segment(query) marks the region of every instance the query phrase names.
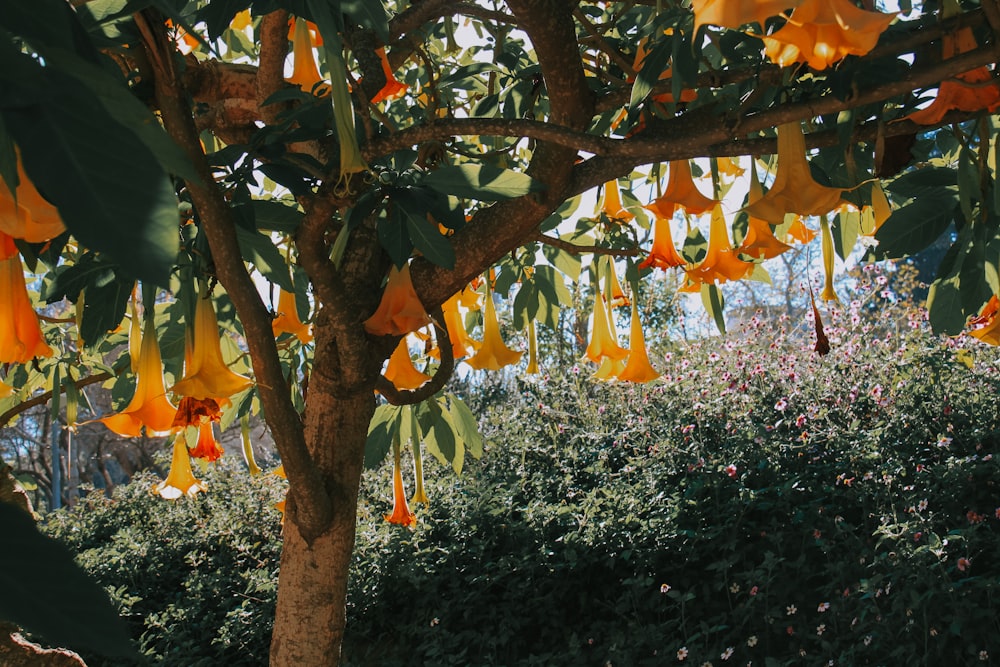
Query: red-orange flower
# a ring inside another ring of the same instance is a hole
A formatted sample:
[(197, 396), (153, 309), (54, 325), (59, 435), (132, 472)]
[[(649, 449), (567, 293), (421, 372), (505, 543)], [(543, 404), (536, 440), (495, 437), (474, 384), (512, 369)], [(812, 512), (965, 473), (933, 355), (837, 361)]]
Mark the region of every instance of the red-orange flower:
[(16, 188), (16, 203), (9, 187), (0, 180), (0, 231), (12, 237), (25, 240), (31, 243), (40, 243), (51, 239), (63, 232), (65, 228), (57, 209), (45, 199), (41, 195), (28, 178), (18, 154), (16, 164), (19, 183)]
[(973, 318), (969, 321), (969, 325), (973, 327), (969, 332), (970, 335), (979, 339), (991, 345), (1000, 345), (1000, 320), (997, 316), (1000, 311), (1000, 299), (995, 295), (990, 298), (977, 317)]
[(221, 404), (213, 398), (200, 399), (188, 397), (182, 397), (178, 404), (171, 429), (185, 428), (190, 426), (199, 427), (207, 421), (212, 422), (219, 422), (221, 418)]
[(658, 378), (660, 374), (654, 369), (650, 363), (636, 303), (633, 302), (631, 312), (630, 335), (629, 345), (630, 349), (628, 360), (625, 366), (616, 376), (619, 380), (637, 383), (646, 383)]
[(313, 92), (315, 87), (318, 95), (328, 92), (329, 87), (325, 85), (318, 88), (316, 86), (324, 81), (318, 69), (313, 51), (314, 44), (306, 20), (300, 17), (295, 19), (294, 30), (292, 39), (293, 43), (292, 47), (293, 59), (292, 75), (288, 78), (289, 82), (299, 86), (304, 92)]
[(52, 350), (46, 343), (40, 328), (38, 317), (33, 309), (28, 296), (21, 259), (12, 238), (0, 232), (0, 363), (24, 363), (36, 357), (52, 356)]
[(374, 335), (394, 335), (401, 336), (414, 331), (428, 324), (430, 320), (414, 289), (408, 263), (400, 270), (393, 265), (390, 269), (387, 283), (378, 307), (375, 312), (364, 323), (365, 330)]
[(686, 266), (686, 261), (677, 251), (673, 241), (670, 226), (670, 220), (656, 215), (654, 220), (653, 243), (647, 258), (638, 267), (643, 269), (651, 266), (665, 270), (672, 267)]
[(671, 219), (675, 211), (679, 208), (684, 210), (689, 214), (695, 215), (704, 213), (712, 209), (717, 201), (702, 194), (694, 184), (689, 161), (685, 160), (670, 161), (667, 185), (662, 195), (645, 207), (661, 218)]
[(798, 62), (807, 62), (813, 69), (822, 70), (850, 55), (863, 56), (873, 49), (880, 36), (894, 19), (895, 15), (861, 9), (850, 0), (804, 0), (792, 12), (784, 26), (772, 34), (763, 37), (766, 55), (771, 61), (781, 66), (785, 66)]
[(410, 510), (408, 506), (402, 476), (400, 447), (398, 441), (393, 444), (394, 455), (393, 468), (393, 510), (391, 514), (384, 515), (385, 520), (391, 523), (408, 527), (416, 524), (416, 517)]
[(215, 438), (212, 423), (211, 421), (205, 421), (199, 425), (199, 435), (197, 443), (195, 447), (188, 452), (190, 456), (196, 458), (201, 458), (211, 463), (221, 457), (224, 451)]
[(372, 103), (378, 103), (386, 100), (390, 101), (400, 98), (406, 91), (408, 86), (396, 79), (390, 65), (384, 48), (379, 47), (376, 51), (380, 58), (383, 71), (387, 83), (376, 94), (371, 100)]

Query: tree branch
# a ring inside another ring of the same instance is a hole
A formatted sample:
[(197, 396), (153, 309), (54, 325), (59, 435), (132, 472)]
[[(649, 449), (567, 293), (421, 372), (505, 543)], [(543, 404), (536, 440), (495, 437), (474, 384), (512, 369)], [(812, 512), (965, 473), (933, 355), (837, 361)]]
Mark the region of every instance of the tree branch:
[(298, 511), (295, 520), (303, 535), (318, 534), (328, 524), (332, 515), (330, 498), (325, 489), (319, 472), (312, 463), (305, 441), (302, 423), (294, 407), (283, 373), (271, 325), (271, 316), (247, 271), (237, 242), (235, 221), (201, 148), (184, 87), (174, 65), (174, 48), (167, 38), (161, 17), (151, 10), (145, 10), (135, 16), (153, 67), (155, 94), (166, 130), (185, 151), (200, 177), (200, 182), (186, 182), (187, 189), (198, 213), (209, 245), (217, 274), (233, 303), (243, 325), (263, 408), (290, 483), (291, 493), (307, 495), (309, 501), (297, 503)]
[[(49, 390), (24, 401), (16, 405), (4, 412), (0, 414), (0, 428), (4, 427), (16, 417), (33, 407), (47, 403), (54, 395), (53, 391)], [(116, 377), (108, 372), (102, 372), (75, 381), (74, 384), (77, 389)], [(124, 366), (120, 372), (124, 372)]]
[(573, 254), (584, 254), (607, 255), (617, 257), (632, 257), (641, 255), (642, 251), (638, 248), (626, 249), (620, 249), (591, 245), (579, 245), (559, 238), (548, 236), (539, 232), (529, 240), (552, 246), (564, 250)]
[(376, 388), (391, 405), (409, 405), (421, 402), (431, 397), (440, 391), (452, 376), (454, 369), (454, 351), (443, 313), (440, 307), (431, 314), (440, 353), (440, 363), (432, 378), (416, 389), (412, 390), (399, 390), (384, 375), (380, 375), (376, 382)]
[(261, 20), (259, 31), (260, 47), (258, 69), (255, 78), (255, 101), (262, 120), (269, 125), (275, 124), (284, 104), (264, 104), (267, 99), (287, 85), (284, 76), (284, 65), (288, 50), (288, 10), (278, 9), (265, 15)]

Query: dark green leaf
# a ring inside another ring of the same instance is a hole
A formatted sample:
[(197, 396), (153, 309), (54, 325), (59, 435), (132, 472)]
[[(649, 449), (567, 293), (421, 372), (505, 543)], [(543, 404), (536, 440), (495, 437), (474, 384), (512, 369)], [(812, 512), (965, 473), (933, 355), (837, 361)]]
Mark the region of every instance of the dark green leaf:
[(384, 405), (377, 408), (370, 424), (365, 449), (365, 468), (374, 469), (379, 466), (389, 452), (394, 438), (399, 428), (401, 408), (397, 406)]
[(497, 201), (521, 196), (542, 190), (544, 186), (525, 174), (489, 165), (466, 164), (446, 167), (428, 173), (423, 180), (423, 184), (441, 193), (485, 201)]
[(428, 219), (428, 211), (423, 206), (423, 202), (408, 189), (396, 189), (392, 207), (399, 212), (405, 222), (409, 237), (417, 250), (421, 252), (430, 262), (448, 269), (453, 268), (455, 263), (454, 251), (448, 238), (442, 235), (437, 225)]
[(96, 62), (98, 55), (69, 4), (60, 0), (34, 0), (30, 3), (18, 2), (4, 4), (3, 10), (0, 14), (0, 26), (25, 39), (35, 47), (40, 48), (47, 45), (73, 49), (81, 56), (92, 62)]
[(353, 23), (374, 31), (382, 43), (386, 44), (390, 42), (390, 37), (388, 25), (388, 19), (383, 0), (340, 0), (340, 9)]
[(0, 177), (4, 181), (0, 187), (7, 187), (13, 196), (19, 183), (19, 177), (17, 172), (15, 147), (12, 140), (6, 129), (2, 116), (0, 116)]
[(459, 437), (463, 441), (475, 459), (481, 458), (483, 451), (483, 440), (476, 419), (464, 402), (454, 395), (448, 395), (449, 402), (448, 407), (452, 422)]
[(892, 194), (908, 198), (922, 194), (929, 189), (938, 189), (946, 187), (953, 187), (957, 185), (957, 174), (955, 169), (943, 167), (930, 167), (914, 171), (908, 172), (897, 178), (886, 186)]
[(58, 208), (67, 227), (79, 241), (91, 249), (107, 252), (131, 275), (159, 284), (165, 284), (177, 254), (179, 215), (172, 183), (151, 151), (129, 131), (110, 118), (91, 93), (70, 77), (53, 72), (49, 76), (52, 96), (40, 103), (2, 110), (8, 128), (20, 148), (25, 171), (39, 191)]
[(259, 231), (268, 232), (272, 231), (287, 234), (294, 234), (302, 220), (303, 214), (296, 205), (282, 203), (277, 200), (266, 200), (254, 199), (251, 204), (255, 226)]
[(405, 265), (413, 249), (413, 243), (410, 238), (404, 215), (397, 205), (389, 205), (390, 216), (379, 218), (377, 229), (380, 243), (386, 251), (396, 267), (401, 268)]
[(954, 191), (941, 188), (925, 191), (915, 202), (894, 211), (874, 235), (879, 243), (878, 249), (889, 258), (898, 258), (915, 254), (929, 246), (948, 228), (953, 219), (957, 201)]
[(254, 265), (266, 279), (289, 292), (293, 293), (294, 289), (286, 262), (280, 251), (271, 239), (265, 234), (249, 231), (241, 227), (236, 227), (236, 234), (243, 259)]
[(108, 656), (131, 659), (138, 657), (131, 645), (127, 629), (101, 587), (94, 583), (74, 561), (72, 554), (60, 543), (39, 533), (32, 520), (25, 512), (10, 504), (0, 502), (0, 533), (3, 537), (3, 547), (0, 551), (0, 585), (5, 593), (0, 598), (0, 617), (41, 635), (54, 644), (77, 649), (89, 649)]
[(722, 293), (715, 284), (710, 284), (706, 285), (702, 285), (701, 293), (703, 304), (707, 312), (711, 314), (720, 333), (724, 335), (726, 332), (726, 326), (724, 312), (724, 299)]
[(84, 291), (84, 306), (80, 328), (80, 335), (86, 345), (91, 346), (101, 341), (108, 332), (118, 327), (123, 320), (134, 283), (131, 279), (122, 279), (111, 270), (103, 274), (103, 279), (89, 284)]
[(632, 89), (629, 105), (629, 109), (635, 109), (648, 95), (666, 68), (673, 51), (673, 39), (660, 39), (646, 55), (642, 63), (641, 69), (637, 74)]
[(257, 170), (276, 183), (285, 187), (295, 196), (302, 196), (311, 194), (312, 190), (307, 174), (300, 169), (283, 164), (271, 163), (258, 166)]

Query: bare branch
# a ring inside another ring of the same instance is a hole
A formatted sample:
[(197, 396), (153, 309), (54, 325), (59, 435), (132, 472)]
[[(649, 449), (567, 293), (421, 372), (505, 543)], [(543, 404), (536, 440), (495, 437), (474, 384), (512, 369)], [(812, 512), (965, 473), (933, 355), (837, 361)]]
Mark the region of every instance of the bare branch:
[(558, 248), (574, 254), (586, 254), (605, 255), (617, 257), (632, 257), (641, 255), (642, 251), (638, 248), (624, 249), (611, 248), (600, 246), (588, 245), (580, 245), (558, 238), (545, 235), (540, 232), (530, 239), (531, 240)]
[[(16, 405), (4, 412), (0, 414), (0, 427), (4, 427), (19, 415), (33, 407), (46, 404), (53, 396), (53, 391), (49, 390), (24, 401)], [(80, 389), (89, 385), (105, 381), (116, 376), (106, 372), (102, 372), (94, 375), (79, 379), (74, 382), (75, 388)], [(124, 366), (120, 372), (124, 372)]]
[(432, 314), (436, 337), (440, 354), (440, 363), (431, 379), (415, 390), (399, 390), (384, 375), (380, 375), (376, 382), (376, 388), (391, 405), (407, 405), (419, 403), (431, 397), (440, 391), (452, 376), (454, 369), (454, 353), (449, 332), (447, 328), (442, 310), (438, 307)]

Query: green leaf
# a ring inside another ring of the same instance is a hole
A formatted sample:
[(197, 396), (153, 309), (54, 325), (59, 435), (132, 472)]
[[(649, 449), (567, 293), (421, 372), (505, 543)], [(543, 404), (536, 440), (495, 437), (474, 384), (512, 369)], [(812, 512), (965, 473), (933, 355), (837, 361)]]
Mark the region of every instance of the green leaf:
[(414, 245), (430, 262), (448, 269), (454, 268), (455, 260), (454, 250), (449, 239), (441, 234), (437, 226), (428, 219), (428, 211), (422, 206), (422, 202), (406, 189), (395, 189), (396, 195), (393, 199), (393, 206), (400, 214), (405, 222), (408, 234)]
[(726, 332), (726, 328), (724, 312), (724, 299), (722, 294), (716, 285), (712, 284), (705, 285), (703, 284), (701, 288), (702, 301), (707, 312), (711, 314), (720, 333), (724, 335)]
[(19, 178), (17, 170), (17, 163), (15, 150), (13, 142), (5, 127), (2, 116), (0, 116), (0, 177), (3, 181), (2, 187), (7, 187), (12, 196), (16, 196), (16, 189), (19, 184)]
[(445, 167), (428, 173), (421, 183), (442, 193), (483, 201), (498, 201), (521, 196), (544, 189), (541, 183), (522, 173), (489, 165), (465, 164)]
[(879, 243), (879, 251), (889, 258), (898, 258), (915, 254), (931, 245), (950, 225), (954, 217), (954, 211), (957, 203), (955, 193), (949, 189), (937, 188), (925, 192), (914, 202), (895, 210), (877, 231), (875, 237)]
[(255, 226), (258, 230), (266, 232), (274, 231), (286, 234), (294, 234), (302, 220), (304, 214), (300, 211), (296, 205), (282, 203), (278, 200), (266, 200), (254, 199), (251, 203)]
[(88, 285), (85, 290), (84, 308), (80, 328), (80, 336), (88, 347), (96, 344), (102, 341), (106, 333), (116, 328), (124, 318), (134, 281), (120, 277), (115, 271), (109, 270), (104, 279)]
[(628, 109), (633, 110), (648, 96), (654, 85), (658, 82), (659, 78), (666, 68), (673, 52), (673, 39), (660, 39), (644, 58), (641, 69), (637, 74), (632, 89)]
[(11, 504), (0, 503), (0, 531), (3, 547), (0, 551), (0, 587), (5, 592), (0, 598), (0, 617), (41, 635), (54, 644), (76, 649), (89, 649), (110, 657), (134, 659), (138, 657), (130, 642), (128, 630), (102, 588), (92, 581), (76, 563), (68, 549), (58, 542), (41, 534), (27, 514)]
[(340, 10), (356, 24), (374, 31), (384, 45), (390, 42), (390, 35), (388, 25), (388, 17), (383, 0), (340, 0)]
[(178, 250), (179, 213), (172, 183), (151, 151), (129, 131), (108, 116), (92, 94), (73, 79), (54, 71), (48, 74), (51, 97), (34, 104), (3, 108), (2, 113), (9, 130), (20, 148), (25, 171), (34, 184), (58, 209), (67, 227), (78, 240), (89, 248), (109, 253), (130, 275), (162, 285), (166, 284)]
[(254, 265), (266, 279), (289, 292), (294, 292), (294, 286), (292, 282), (288, 267), (280, 251), (269, 236), (258, 232), (253, 232), (237, 226), (236, 231), (237, 240), (244, 260)]
[(228, 27), (237, 13), (251, 6), (251, 0), (214, 0), (204, 5), (197, 13), (197, 18), (205, 23), (209, 39), (216, 41)]
[(456, 396), (448, 394), (448, 410), (456, 432), (474, 458), (479, 459), (483, 453), (483, 439), (479, 429), (477, 420), (466, 404)]
[(907, 172), (894, 180), (886, 186), (892, 194), (908, 198), (918, 196), (930, 189), (938, 189), (948, 187), (953, 187), (957, 185), (957, 174), (955, 169), (943, 167), (930, 167), (915, 171)]
[(394, 436), (400, 427), (401, 408), (399, 406), (383, 405), (377, 408), (370, 423), (365, 448), (365, 466), (368, 470), (377, 468), (385, 458), (390, 450)]
[(410, 237), (403, 212), (396, 206), (389, 206), (390, 213), (388, 217), (380, 217), (377, 227), (379, 241), (397, 268), (402, 268), (406, 263), (413, 249), (413, 243)]
[(417, 417), (424, 443), (428, 450), (432, 454), (444, 465), (453, 464), (456, 456), (456, 440), (449, 422), (443, 417), (442, 408), (436, 401), (426, 401), (420, 405)]

